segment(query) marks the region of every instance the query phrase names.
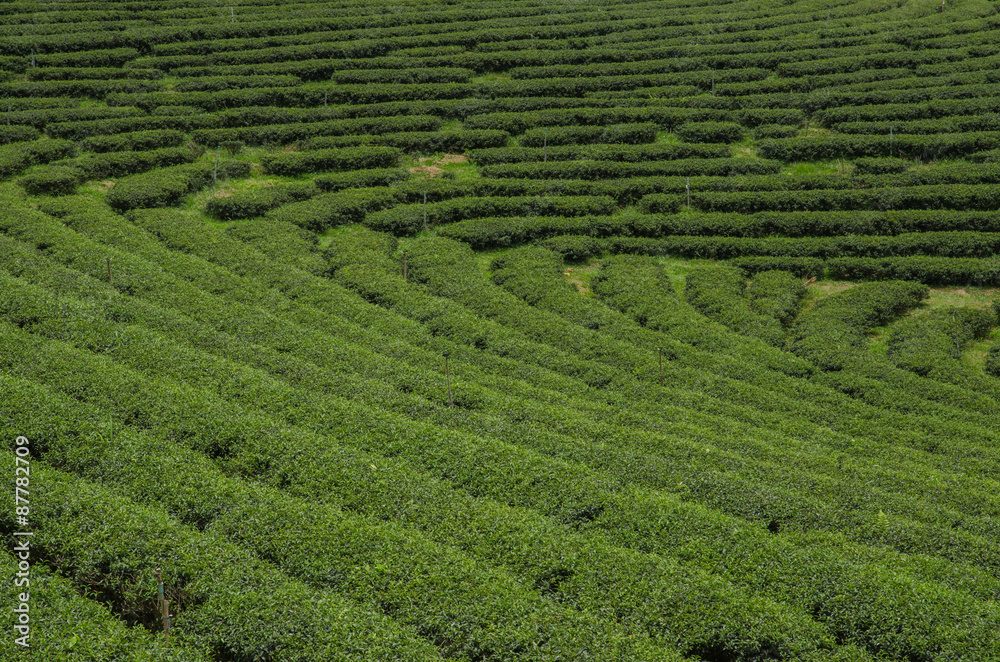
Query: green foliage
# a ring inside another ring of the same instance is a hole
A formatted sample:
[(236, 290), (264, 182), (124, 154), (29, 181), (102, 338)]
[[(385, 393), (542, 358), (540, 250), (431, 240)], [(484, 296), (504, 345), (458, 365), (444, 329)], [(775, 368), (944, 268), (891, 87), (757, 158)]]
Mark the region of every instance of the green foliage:
[(410, 179), (412, 175), (402, 169), (394, 169), (385, 168), (381, 169), (364, 169), (329, 175), (320, 175), (313, 180), (314, 184), (321, 190), (325, 192), (334, 192), (351, 188), (363, 188), (387, 186)]
[[(813, 277), (820, 278), (825, 274), (826, 268), (824, 261), (816, 258), (774, 257), (762, 257), (751, 257), (731, 259), (727, 263), (742, 269), (751, 279), (762, 272), (781, 271), (792, 273), (796, 277), (803, 280)], [(777, 277), (781, 280), (785, 277)]]
[(797, 314), (807, 290), (801, 277), (788, 271), (776, 270), (769, 270), (755, 272), (746, 292), (751, 310), (764, 316), (776, 319), (784, 325), (790, 325)]
[(773, 139), (790, 138), (799, 134), (799, 127), (794, 125), (774, 124), (763, 124), (756, 127), (752, 130), (751, 134), (756, 140)]
[(320, 149), (302, 152), (287, 152), (265, 155), (261, 161), (264, 171), (269, 174), (288, 176), (327, 170), (336, 170), (340, 171), (391, 167), (396, 165), (400, 154), (398, 149), (387, 147), (357, 147), (359, 148), (329, 149)]
[(761, 156), (786, 161), (805, 161), (823, 159), (871, 157), (900, 157), (919, 158), (927, 160), (958, 157), (968, 153), (997, 148), (1000, 144), (1000, 132), (972, 132), (968, 133), (924, 135), (895, 133), (882, 135), (826, 134), (759, 141), (757, 145)]
[(567, 261), (578, 262), (597, 255), (601, 252), (601, 244), (592, 237), (577, 235), (560, 235), (543, 240), (540, 245), (560, 255)]
[(0, 146), (0, 177), (6, 178), (20, 173), (27, 168), (33, 165), (45, 164), (63, 158), (74, 156), (76, 152), (76, 147), (70, 140), (43, 140), (27, 142), (14, 142)]
[(159, 168), (165, 168), (192, 162), (196, 157), (187, 147), (177, 147), (137, 152), (129, 151), (88, 154), (56, 162), (56, 164), (74, 168), (83, 172), (86, 179), (102, 179), (122, 177), (145, 172)]
[[(533, 196), (501, 197), (492, 196), (449, 199), (438, 202), (429, 202), (426, 206), (426, 222), (429, 227), (474, 218), (490, 217), (499, 215), (580, 216), (599, 214), (612, 214), (616, 209), (616, 204), (610, 198), (602, 196), (575, 196), (547, 197)], [(365, 217), (364, 223), (372, 229), (398, 235), (414, 234), (424, 227), (424, 203), (414, 203), (371, 214)]]
[(98, 136), (85, 139), (78, 144), (82, 150), (99, 153), (103, 152), (142, 151), (173, 147), (178, 147), (186, 142), (185, 136), (181, 131), (173, 130), (152, 130), (118, 134), (111, 136)]
[(77, 187), (81, 182), (84, 174), (80, 169), (61, 165), (51, 165), (37, 169), (33, 172), (20, 178), (19, 182), (26, 192), (32, 195), (65, 195), (74, 193)]
[(746, 296), (746, 284), (742, 270), (735, 267), (719, 265), (693, 267), (686, 276), (685, 293), (687, 299), (693, 307), (706, 316), (743, 335), (758, 338), (770, 345), (780, 347), (785, 344), (785, 333), (776, 317), (756, 312)]
[(266, 219), (291, 223), (315, 232), (319, 232), (339, 225), (362, 222), (380, 210), (398, 203), (403, 198), (399, 192), (385, 187), (347, 189), (323, 194), (298, 202), (288, 203), (267, 212)]
[(909, 257), (865, 258), (838, 258), (830, 260), (828, 264), (831, 275), (836, 278), (877, 280), (896, 279), (914, 280), (930, 285), (965, 285), (994, 286), (1000, 284), (1000, 261), (995, 257), (978, 259), (974, 258), (913, 256)]
[(1000, 378), (1000, 345), (994, 345), (987, 354), (985, 365), (985, 370), (988, 375)]
[(904, 172), (912, 166), (912, 162), (901, 158), (860, 158), (853, 161), (855, 174), (891, 174)]
[(3, 145), (14, 142), (23, 142), (35, 140), (39, 137), (39, 132), (35, 127), (28, 125), (11, 125), (0, 125), (0, 145)]
[[(107, 193), (107, 203), (119, 212), (138, 208), (171, 206), (177, 204), (183, 196), (206, 186), (212, 181), (214, 173), (214, 164), (202, 162), (178, 165), (128, 177), (121, 180)], [(246, 175), (249, 170), (249, 164), (241, 162), (227, 162), (219, 165), (219, 177)]]
[[(236, 6), (141, 0), (124, 4), (8, 3), (0, 43), (0, 216), (0, 426), (4, 436), (31, 435), (37, 538), (38, 659), (553, 660), (1000, 660), (998, 453), (1000, 373), (994, 311), (945, 309), (916, 282), (802, 284), (808, 277), (890, 278), (964, 286), (1000, 283), (998, 25), (992, 8), (978, 0), (941, 7), (782, 4), (586, 5), (552, 13), (539, 3), (374, 6), (257, 1)], [(402, 154), (469, 151), (459, 178), (410, 176)], [(158, 637), (152, 568), (163, 565), (176, 614), (172, 648)], [(210, 185), (216, 146), (228, 150), (220, 175), (258, 178), (191, 195)], [(297, 179), (259, 187), (261, 171)], [(3, 527), (15, 527), (10, 492)]]
[(778, 162), (764, 159), (726, 158), (706, 159), (691, 158), (672, 161), (617, 162), (586, 160), (518, 163), (484, 166), (481, 172), (484, 177), (499, 178), (580, 179), (592, 180), (619, 177), (676, 176), (726, 176), (772, 174), (777, 173), (780, 169)]
[(865, 332), (870, 328), (883, 325), (890, 320), (915, 306), (929, 294), (929, 288), (922, 284), (898, 280), (890, 280), (882, 283), (865, 283), (820, 300), (816, 305), (801, 314), (793, 328), (790, 348), (796, 354), (808, 359), (825, 370), (841, 370), (855, 356), (859, 355), (866, 345)]
[(226, 229), (226, 235), (247, 243), (275, 262), (292, 264), (297, 268), (309, 273), (318, 274), (323, 270), (323, 260), (319, 251), (317, 235), (298, 226), (285, 222), (260, 219), (236, 224)]
[(315, 195), (318, 189), (311, 183), (279, 183), (271, 185), (259, 185), (234, 191), (231, 194), (211, 197), (206, 204), (206, 212), (221, 220), (244, 219), (262, 215), (269, 210), (289, 202), (305, 200)]
[[(550, 143), (545, 149), (541, 149), (542, 142), (533, 148), (524, 141), (531, 131), (519, 138), (519, 147), (474, 150), (469, 155), (471, 159), (481, 165), (490, 165), (508, 163), (523, 163), (549, 159), (555, 161), (587, 159), (601, 161), (636, 162), (696, 158), (715, 159), (728, 157), (730, 153), (727, 147), (719, 145), (693, 144), (665, 144), (661, 143), (637, 145), (609, 145), (605, 144), (583, 145), (554, 145)], [(575, 127), (571, 130), (585, 129), (590, 127)], [(603, 127), (595, 128), (604, 131)]]
[[(549, 146), (596, 143), (613, 144), (641, 144), (654, 142), (659, 127), (653, 122), (617, 124), (606, 126), (558, 126), (550, 128), (536, 128), (525, 131), (518, 139), (518, 144), (523, 147), (533, 148)], [(554, 154), (553, 158), (560, 158)]]
[(743, 136), (744, 130), (742, 126), (735, 122), (687, 122), (677, 127), (674, 132), (684, 141), (692, 143), (731, 143), (739, 141)]
[(249, 145), (283, 145), (301, 141), (310, 141), (311, 148), (327, 148), (341, 145), (325, 144), (337, 137), (362, 141), (373, 141), (386, 134), (397, 134), (407, 132), (438, 131), (442, 121), (436, 117), (425, 115), (331, 119), (290, 117), (280, 109), (263, 107), (246, 109), (226, 115), (222, 113), (212, 116), (226, 128), (197, 129), (191, 132), (192, 139), (202, 144), (217, 145), (227, 141), (239, 141)]

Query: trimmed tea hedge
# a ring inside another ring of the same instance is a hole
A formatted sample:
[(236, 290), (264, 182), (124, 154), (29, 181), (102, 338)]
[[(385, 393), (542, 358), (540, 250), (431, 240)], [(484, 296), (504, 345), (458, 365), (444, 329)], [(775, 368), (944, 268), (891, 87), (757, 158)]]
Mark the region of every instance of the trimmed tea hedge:
[(221, 220), (229, 220), (249, 218), (262, 215), (269, 210), (289, 202), (300, 201), (311, 197), (317, 193), (316, 187), (311, 183), (279, 183), (272, 185), (260, 186), (236, 191), (226, 195), (218, 195), (209, 199), (205, 208), (207, 213)]
[[(207, 186), (213, 179), (214, 165), (210, 163), (193, 163), (164, 168), (122, 179), (107, 193), (107, 203), (119, 212), (138, 208), (171, 206), (177, 203), (184, 195)], [(219, 166), (219, 175), (223, 177), (232, 176), (245, 176), (249, 171), (249, 162), (226, 162)]]
[(287, 176), (326, 170), (353, 170), (391, 167), (396, 165), (400, 155), (399, 149), (387, 147), (358, 147), (356, 148), (330, 149), (320, 149), (302, 152), (288, 152), (264, 155), (260, 161), (265, 173)]

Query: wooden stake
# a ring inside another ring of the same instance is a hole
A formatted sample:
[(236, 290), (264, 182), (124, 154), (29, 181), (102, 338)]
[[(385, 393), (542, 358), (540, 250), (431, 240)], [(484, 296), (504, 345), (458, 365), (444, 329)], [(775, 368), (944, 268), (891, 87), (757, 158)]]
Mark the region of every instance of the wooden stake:
[(445, 360), (446, 374), (446, 380), (447, 388), (448, 392), (449, 408), (453, 408), (453, 399), (452, 392), (450, 384), (450, 374), (449, 359), (450, 353), (445, 353), (444, 356)]
[(428, 192), (424, 191), (423, 196), (423, 229), (426, 230), (427, 228), (427, 193)]
[(826, 28), (829, 28), (829, 22), (830, 18), (831, 10), (828, 9), (828, 15), (826, 21)]
[(162, 616), (166, 641), (169, 642), (171, 625), (169, 609), (169, 601), (164, 598), (162, 608)]
[(31, 49), (31, 66), (32, 68), (36, 68), (36, 64), (35, 55), (34, 49)]
[(160, 611), (163, 622), (165, 638), (169, 642), (170, 636), (170, 627), (169, 602), (165, 597), (161, 571), (161, 568), (157, 567), (156, 572), (158, 587), (158, 607)]
[(235, 23), (234, 9), (231, 5), (230, 10), (231, 8), (231, 22), (234, 23)]
[(687, 208), (689, 211), (691, 206), (690, 195), (690, 177), (686, 177), (686, 192), (687, 204)]
[(106, 261), (109, 284), (112, 288), (114, 287), (113, 280), (113, 276), (111, 264), (111, 258), (106, 256)]
[(213, 183), (217, 183), (217, 177), (221, 146), (217, 146), (217, 152), (213, 174)]

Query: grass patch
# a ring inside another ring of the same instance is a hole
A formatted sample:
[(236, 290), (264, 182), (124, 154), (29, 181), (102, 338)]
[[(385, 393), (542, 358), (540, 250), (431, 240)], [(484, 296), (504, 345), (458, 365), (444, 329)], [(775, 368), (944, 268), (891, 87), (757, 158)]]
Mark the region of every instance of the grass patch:
[(430, 156), (422, 157), (409, 155), (403, 158), (402, 167), (420, 177), (444, 177), (450, 179), (466, 179), (479, 177), (479, 168), (469, 160), (465, 154), (447, 154), (438, 152)]
[(781, 174), (792, 176), (827, 175), (847, 175), (853, 170), (853, 166), (849, 163), (841, 159), (835, 159), (831, 160), (827, 160), (804, 162), (795, 162), (787, 164), (781, 171)]
[(739, 141), (730, 145), (731, 155), (734, 158), (756, 158), (758, 155), (758, 149), (754, 138), (748, 135)]
[(593, 275), (597, 273), (603, 268), (604, 262), (603, 258), (595, 258), (589, 259), (583, 263), (571, 265), (566, 267), (563, 274), (567, 281), (575, 287), (580, 294), (592, 297), (591, 282)]
[(696, 259), (661, 257), (656, 260), (659, 264), (661, 264), (673, 287), (677, 292), (683, 294), (686, 284), (686, 276), (692, 268), (699, 265), (712, 264), (717, 263), (717, 260), (705, 259)]
[(985, 374), (984, 368), (987, 355), (991, 348), (1000, 343), (1000, 328), (996, 328), (989, 336), (983, 339), (971, 341), (963, 348), (961, 356), (961, 361), (977, 370), (977, 371)]

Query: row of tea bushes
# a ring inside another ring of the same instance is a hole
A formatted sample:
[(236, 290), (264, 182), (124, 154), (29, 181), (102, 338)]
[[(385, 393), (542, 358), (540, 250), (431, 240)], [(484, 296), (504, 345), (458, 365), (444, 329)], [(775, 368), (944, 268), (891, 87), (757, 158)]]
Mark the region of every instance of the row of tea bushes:
[(744, 294), (746, 285), (742, 271), (734, 267), (719, 265), (720, 266), (695, 266), (687, 273), (685, 283), (685, 295), (689, 302), (701, 313), (742, 335), (758, 338), (770, 345), (780, 347), (785, 344), (786, 336), (781, 324), (776, 318), (763, 315), (752, 310), (750, 303)]

